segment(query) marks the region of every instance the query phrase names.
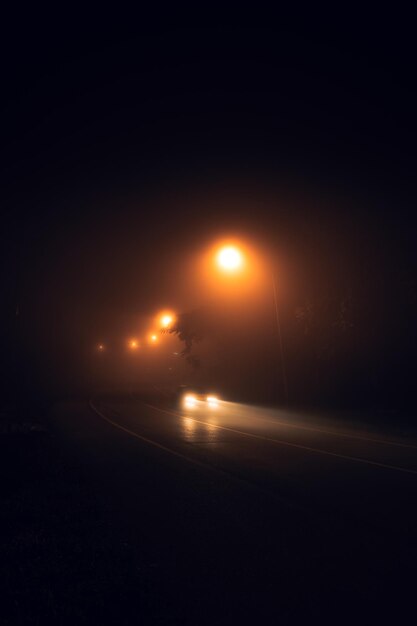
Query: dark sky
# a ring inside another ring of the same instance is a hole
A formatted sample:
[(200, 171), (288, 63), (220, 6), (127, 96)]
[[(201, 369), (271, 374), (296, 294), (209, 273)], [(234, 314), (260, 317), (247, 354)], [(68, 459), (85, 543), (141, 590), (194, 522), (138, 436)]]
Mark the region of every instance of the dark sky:
[(297, 258), (294, 272), (315, 286), (324, 266), (336, 282), (359, 271), (364, 258), (373, 254), (382, 271), (394, 260), (415, 272), (413, 219), (416, 195), (415, 43), (406, 18), (366, 19), (363, 13), (348, 20), (341, 16), (278, 28), (184, 27), (148, 27), (141, 21), (120, 25), (54, 16), (11, 20), (2, 42), (1, 156), (3, 286), (4, 327), (9, 338), (17, 301), (35, 341), (53, 328), (53, 336), (72, 335), (77, 325), (116, 325), (122, 316), (146, 315), (165, 303), (188, 307), (193, 299), (182, 278), (198, 249), (223, 232), (244, 234), (285, 256), (289, 265)]

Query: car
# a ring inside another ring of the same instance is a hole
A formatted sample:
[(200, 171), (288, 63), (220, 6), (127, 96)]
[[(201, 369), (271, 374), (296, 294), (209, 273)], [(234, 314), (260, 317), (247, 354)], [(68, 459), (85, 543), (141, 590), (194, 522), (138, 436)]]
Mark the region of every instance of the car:
[(180, 408), (185, 409), (190, 409), (192, 410), (202, 408), (217, 409), (220, 403), (219, 396), (211, 391), (200, 387), (187, 385), (181, 385), (177, 391), (177, 402)]

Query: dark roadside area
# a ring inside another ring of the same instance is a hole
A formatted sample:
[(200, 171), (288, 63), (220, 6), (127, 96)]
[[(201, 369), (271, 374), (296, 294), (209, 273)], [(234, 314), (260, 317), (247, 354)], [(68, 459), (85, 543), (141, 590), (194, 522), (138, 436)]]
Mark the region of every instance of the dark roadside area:
[(104, 512), (85, 473), (55, 435), (50, 423), (50, 410), (45, 406), (15, 408), (10, 405), (2, 409), (0, 415), (0, 470), (2, 479), (1, 500), (0, 576), (1, 593), (0, 624), (6, 626), (61, 624), (120, 624), (131, 623), (128, 616), (135, 614), (152, 619), (152, 623), (160, 623), (151, 606), (147, 607), (148, 598), (147, 587), (150, 583), (149, 571), (146, 576), (136, 567), (131, 548), (122, 543), (105, 518)]

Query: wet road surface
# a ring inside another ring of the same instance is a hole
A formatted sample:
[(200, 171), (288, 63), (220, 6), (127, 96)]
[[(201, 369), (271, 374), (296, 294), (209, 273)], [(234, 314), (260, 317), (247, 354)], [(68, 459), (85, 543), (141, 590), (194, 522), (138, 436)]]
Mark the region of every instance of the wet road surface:
[(146, 613), (150, 623), (230, 624), (248, 621), (294, 623), (307, 619), (344, 623), (407, 615), (411, 608), (416, 570), (414, 540), (417, 517), (415, 507), (417, 472), (417, 443), (413, 438), (342, 422), (335, 418), (319, 418), (296, 413), (222, 402), (216, 410), (202, 408), (182, 410), (156, 401), (146, 402), (139, 397), (94, 396), (89, 407), (75, 403), (59, 406), (54, 415), (56, 432), (77, 457), (90, 478), (109, 519), (149, 576)]

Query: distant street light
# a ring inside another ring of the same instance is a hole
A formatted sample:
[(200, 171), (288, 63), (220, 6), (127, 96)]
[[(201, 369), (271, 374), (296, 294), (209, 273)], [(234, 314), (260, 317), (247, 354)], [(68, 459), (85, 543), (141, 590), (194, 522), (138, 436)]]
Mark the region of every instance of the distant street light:
[[(217, 265), (221, 271), (231, 274), (235, 274), (242, 270), (244, 265), (244, 256), (239, 247), (234, 245), (226, 245), (217, 250), (215, 257)], [(284, 387), (285, 401), (288, 402), (288, 385), (286, 368), (282, 337), (281, 327), (278, 303), (277, 290), (275, 275), (273, 269), (270, 269), (273, 298), (275, 313), (275, 320), (277, 326), (279, 345), (283, 387)]]
[(175, 316), (173, 313), (169, 312), (164, 312), (159, 315), (158, 320), (159, 318), (159, 325), (162, 329), (166, 329), (170, 327), (174, 322), (175, 320)]
[(101, 344), (98, 344), (97, 348), (99, 352), (103, 352), (105, 349), (105, 348), (104, 344), (100, 343)]
[(135, 339), (131, 339), (128, 344), (130, 349), (130, 350), (134, 351), (138, 349), (139, 345), (138, 341)]
[(152, 344), (156, 344), (158, 341), (158, 335), (156, 334), (150, 334), (149, 337), (149, 343)]

